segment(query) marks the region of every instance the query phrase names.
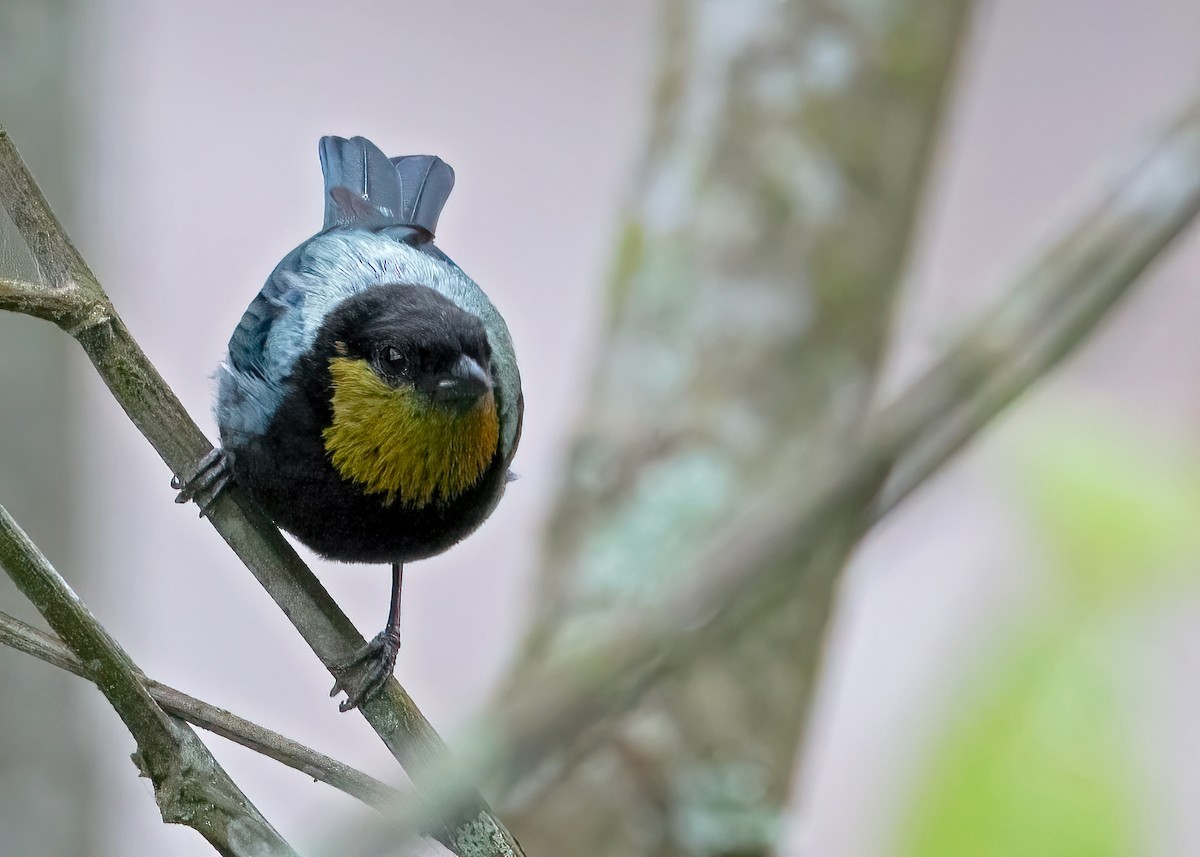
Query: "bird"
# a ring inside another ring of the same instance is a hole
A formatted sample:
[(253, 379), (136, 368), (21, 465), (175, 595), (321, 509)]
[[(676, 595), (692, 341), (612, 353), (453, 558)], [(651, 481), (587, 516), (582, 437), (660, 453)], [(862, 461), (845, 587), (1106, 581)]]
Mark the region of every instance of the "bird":
[(436, 155), (389, 157), (366, 138), (326, 136), (318, 144), (324, 183), (324, 227), (281, 260), (236, 326), (217, 372), (216, 418), (221, 442), (190, 473), (173, 478), (179, 504), (195, 500), (203, 517), (230, 483), (239, 486), (280, 527), (324, 558), (341, 562), (391, 564), (392, 594), (385, 628), (350, 658), (333, 666), (337, 679), (329, 696), (347, 693), (339, 708), (347, 712), (375, 695), (392, 675), (400, 646), (400, 610), (404, 565), (442, 553), (478, 528), (496, 507), (513, 476), (509, 469), (520, 439), (524, 407), (519, 369), (507, 324), (483, 290), (433, 243), (437, 222), (454, 184), (454, 170)]

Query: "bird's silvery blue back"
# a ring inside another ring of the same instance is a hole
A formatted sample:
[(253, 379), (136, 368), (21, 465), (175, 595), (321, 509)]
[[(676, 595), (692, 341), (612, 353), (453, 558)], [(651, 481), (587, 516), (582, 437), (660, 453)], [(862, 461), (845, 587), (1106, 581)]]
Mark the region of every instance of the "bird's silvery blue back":
[(324, 318), (342, 301), (372, 286), (384, 284), (418, 284), (431, 288), (482, 320), (491, 345), (501, 432), (500, 449), (506, 456), (515, 445), (520, 419), (520, 379), (511, 338), (504, 320), (481, 289), (431, 242), (437, 220), (454, 183), (453, 169), (433, 155), (389, 158), (366, 138), (323, 137), (319, 144), (325, 189), (325, 229), (296, 248), (281, 261), (245, 313), (230, 340), (228, 359), (219, 367), (217, 413), (225, 446), (235, 446), (265, 432), (284, 397), (284, 382), (298, 359), (312, 347)]

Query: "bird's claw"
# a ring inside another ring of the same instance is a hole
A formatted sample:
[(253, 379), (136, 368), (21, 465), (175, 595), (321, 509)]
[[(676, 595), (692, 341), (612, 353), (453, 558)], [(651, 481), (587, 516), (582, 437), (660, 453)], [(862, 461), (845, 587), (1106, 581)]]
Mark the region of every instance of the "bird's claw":
[(184, 504), (194, 500), (199, 508), (201, 517), (208, 515), (214, 503), (232, 478), (231, 463), (228, 455), (221, 448), (214, 448), (201, 459), (192, 475), (184, 479), (177, 475), (172, 478), (170, 486), (179, 492), (175, 499), (175, 503)]
[[(339, 704), (339, 711), (346, 712), (358, 707), (364, 702), (378, 693), (392, 675), (400, 646), (399, 635), (385, 630), (372, 639), (350, 657), (333, 665), (335, 672), (339, 674), (328, 696), (333, 697), (344, 691), (348, 697)], [(353, 678), (342, 674), (359, 668)]]

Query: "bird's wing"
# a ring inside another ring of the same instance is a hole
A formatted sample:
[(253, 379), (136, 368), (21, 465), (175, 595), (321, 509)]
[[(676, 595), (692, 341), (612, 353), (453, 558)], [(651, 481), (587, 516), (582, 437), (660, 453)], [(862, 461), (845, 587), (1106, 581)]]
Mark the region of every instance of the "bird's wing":
[[(350, 275), (362, 262), (342, 246), (331, 252), (319, 235), (299, 246), (281, 261), (243, 315), (230, 338), (227, 359), (218, 369), (217, 415), (224, 441), (227, 435), (233, 444), (265, 433), (285, 395), (287, 382), (298, 359), (310, 348), (324, 319), (337, 304), (369, 285), (371, 278)], [(336, 252), (347, 253), (342, 260), (328, 258)]]
[(285, 382), (295, 358), (288, 359), (287, 336), (280, 333), (299, 326), (306, 300), (304, 280), (293, 272), (291, 264), (298, 253), (294, 252), (279, 265), (246, 310), (230, 338), (227, 358), (218, 368), (218, 394), (216, 409), (225, 447), (233, 446), (264, 433), (283, 399)]
[(299, 313), (305, 302), (303, 282), (285, 267), (280, 266), (268, 279), (263, 287), (244, 313), (229, 341), (229, 362), (236, 371), (260, 378), (269, 377), (277, 361), (269, 348), (272, 330), (290, 314)]

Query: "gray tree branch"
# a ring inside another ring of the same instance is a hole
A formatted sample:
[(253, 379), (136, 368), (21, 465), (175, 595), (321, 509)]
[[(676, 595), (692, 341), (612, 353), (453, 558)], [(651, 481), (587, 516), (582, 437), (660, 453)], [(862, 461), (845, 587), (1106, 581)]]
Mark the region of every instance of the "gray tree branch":
[(112, 639), (9, 515), (0, 506), (0, 564), (85, 667), (89, 678), (97, 685), (130, 731), (139, 748), (133, 758), (140, 771), (153, 782), (156, 800), (165, 822), (188, 825), (198, 831), (219, 853), (233, 857), (264, 857), (271, 854), (295, 857), (295, 853), (262, 816), (219, 765), (189, 726), (165, 714), (143, 685), (142, 676), (119, 645)]
[[(342, 791), (377, 809), (398, 800), (401, 795), (396, 789), (348, 765), (250, 721), (142, 675), (142, 682), (151, 696), (166, 712), (279, 762)], [(62, 641), (0, 611), (0, 644), (16, 649), (81, 677), (89, 678), (88, 671)]]
[[(0, 202), (31, 251), (45, 280), (44, 284), (6, 280), (0, 289), (0, 308), (25, 313), (54, 322), (79, 342), (119, 404), (175, 474), (190, 474), (212, 447), (126, 328), (106, 294), (55, 217), (5, 130), (0, 126)], [(364, 639), (278, 530), (234, 485), (215, 502), (210, 517), (213, 526), (230, 545), (330, 671), (364, 644)], [(394, 677), (382, 692), (359, 709), (419, 790), (428, 777), (452, 764), (444, 743)], [(457, 819), (432, 834), (462, 857), (512, 857), (523, 852), (479, 794)]]

